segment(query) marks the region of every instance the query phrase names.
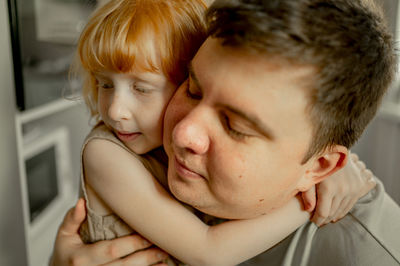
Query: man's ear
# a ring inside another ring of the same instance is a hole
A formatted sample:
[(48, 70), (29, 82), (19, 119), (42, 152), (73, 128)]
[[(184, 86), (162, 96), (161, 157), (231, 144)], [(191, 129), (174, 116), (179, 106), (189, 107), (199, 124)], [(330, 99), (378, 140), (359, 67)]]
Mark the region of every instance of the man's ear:
[(307, 191), (310, 187), (323, 181), (323, 180), (342, 168), (346, 165), (348, 156), (348, 150), (346, 147), (339, 145), (335, 145), (335, 146), (327, 148), (327, 150), (320, 154), (315, 156), (310, 159), (309, 166), (306, 171), (299, 185), (299, 191)]

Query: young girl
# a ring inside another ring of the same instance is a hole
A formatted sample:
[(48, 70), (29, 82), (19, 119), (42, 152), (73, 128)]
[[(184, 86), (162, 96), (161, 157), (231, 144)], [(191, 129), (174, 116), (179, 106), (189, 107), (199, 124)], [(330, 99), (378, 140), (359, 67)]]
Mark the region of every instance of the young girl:
[[(186, 207), (174, 199), (167, 191), (166, 168), (166, 157), (162, 149), (162, 124), (165, 107), (176, 89), (187, 77), (186, 67), (206, 36), (203, 14), (206, 7), (201, 0), (112, 0), (94, 13), (80, 38), (78, 51), (85, 79), (83, 94), (93, 116), (99, 121), (87, 138), (82, 149), (82, 190), (86, 200), (88, 214), (87, 219), (80, 232), (85, 242), (89, 243), (131, 234), (133, 229), (181, 261), (191, 265), (216, 265), (237, 264), (258, 254), (271, 247), (292, 232), (309, 218), (309, 214), (302, 210), (298, 200), (294, 199), (281, 209), (255, 219), (230, 221), (211, 226), (205, 224)], [(125, 204), (116, 210), (109, 208), (120, 201), (118, 191), (107, 191), (110, 185), (118, 183), (120, 190), (130, 191), (130, 198), (124, 198)]]

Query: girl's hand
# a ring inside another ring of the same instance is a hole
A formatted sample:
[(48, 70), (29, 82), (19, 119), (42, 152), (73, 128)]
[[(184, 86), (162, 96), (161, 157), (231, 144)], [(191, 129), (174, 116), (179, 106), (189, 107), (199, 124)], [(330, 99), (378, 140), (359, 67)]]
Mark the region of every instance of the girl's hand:
[(101, 241), (93, 244), (84, 244), (81, 239), (78, 232), (80, 226), (86, 216), (84, 199), (80, 199), (77, 203), (76, 206), (68, 211), (58, 231), (55, 243), (52, 257), (50, 261), (50, 266), (77, 265), (87, 266), (94, 265), (153, 265), (156, 263), (160, 263), (155, 265), (167, 265), (160, 262), (166, 259), (168, 255), (164, 252), (157, 248), (149, 248), (152, 244), (147, 241), (139, 235), (132, 235), (119, 238), (112, 240)]
[(322, 226), (328, 223), (337, 221), (342, 218), (348, 213), (358, 200), (376, 186), (376, 182), (373, 174), (357, 156), (356, 154), (349, 154), (349, 160), (345, 167), (320, 183), (315, 186), (317, 187), (309, 190), (309, 191), (302, 193), (305, 209), (311, 212), (315, 206), (316, 210), (311, 220), (318, 226)]

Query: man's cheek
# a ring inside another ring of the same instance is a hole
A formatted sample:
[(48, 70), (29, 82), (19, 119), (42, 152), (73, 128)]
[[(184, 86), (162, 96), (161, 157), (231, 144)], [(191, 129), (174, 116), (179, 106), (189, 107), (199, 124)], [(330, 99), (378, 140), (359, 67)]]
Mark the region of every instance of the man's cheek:
[(165, 116), (165, 122), (167, 127), (173, 127), (181, 121), (185, 116), (188, 112), (186, 107), (185, 104), (180, 104), (179, 101), (172, 101), (168, 107)]

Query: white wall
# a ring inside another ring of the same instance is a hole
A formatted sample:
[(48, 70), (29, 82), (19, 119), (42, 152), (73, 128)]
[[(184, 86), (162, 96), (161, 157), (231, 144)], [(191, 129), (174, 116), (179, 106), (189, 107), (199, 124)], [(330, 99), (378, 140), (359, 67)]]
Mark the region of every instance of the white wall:
[(0, 168), (0, 216), (0, 265), (27, 265), (27, 256), (25, 246), (25, 235), (23, 221), (21, 193), (19, 183), (19, 178), (17, 156), (17, 148), (15, 130), (15, 104), (13, 76), (11, 60), (11, 54), (10, 39), (7, 8), (7, 0), (1, 0), (0, 3), (0, 102)]
[(358, 154), (360, 158), (364, 161), (369, 169), (371, 169), (376, 176), (384, 182), (386, 192), (400, 205), (400, 123), (400, 116), (397, 118), (391, 118), (384, 115), (380, 114), (368, 127), (359, 141), (352, 150)]

